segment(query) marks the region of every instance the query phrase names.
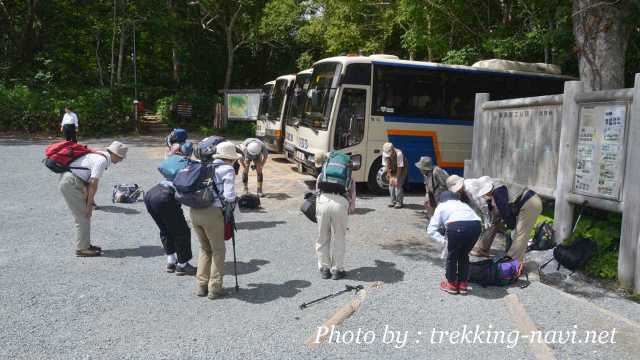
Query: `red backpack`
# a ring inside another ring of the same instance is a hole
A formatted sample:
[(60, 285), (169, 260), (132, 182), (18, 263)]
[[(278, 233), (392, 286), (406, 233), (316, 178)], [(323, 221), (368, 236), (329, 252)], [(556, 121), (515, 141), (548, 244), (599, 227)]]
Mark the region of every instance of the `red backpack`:
[(85, 145), (78, 144), (71, 141), (62, 141), (50, 145), (46, 147), (45, 152), (46, 159), (42, 160), (48, 168), (55, 173), (62, 173), (70, 170), (71, 169), (81, 169), (88, 170), (87, 168), (81, 167), (70, 167), (71, 162), (80, 157), (90, 153), (96, 153), (97, 151), (89, 148)]

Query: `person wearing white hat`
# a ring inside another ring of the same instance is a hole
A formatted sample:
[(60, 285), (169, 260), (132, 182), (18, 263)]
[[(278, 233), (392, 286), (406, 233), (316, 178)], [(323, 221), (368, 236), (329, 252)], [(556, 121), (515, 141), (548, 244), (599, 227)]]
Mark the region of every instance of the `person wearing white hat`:
[(94, 197), (97, 192), (100, 178), (110, 165), (118, 163), (126, 158), (128, 150), (127, 146), (118, 141), (114, 141), (103, 151), (92, 152), (76, 159), (69, 165), (70, 171), (62, 173), (59, 183), (59, 187), (67, 204), (71, 211), (74, 218), (76, 227), (75, 250), (75, 255), (79, 257), (88, 257), (99, 256), (103, 250), (99, 247), (92, 245), (90, 237), (91, 219), (95, 202)]
[[(496, 180), (491, 188), (485, 187), (478, 192), (479, 195), (490, 199), (495, 206), (497, 214), (508, 230), (512, 230), (512, 236), (513, 242), (507, 251), (507, 256), (517, 260), (522, 263), (526, 252), (530, 233), (534, 225), (537, 218), (542, 213), (542, 201), (538, 195), (532, 190), (516, 184), (506, 184)], [(482, 240), (480, 251), (488, 251), (494, 238), (487, 238)]]
[(250, 167), (251, 167), (255, 168), (257, 175), (257, 195), (261, 197), (263, 196), (263, 169), (268, 157), (268, 150), (263, 142), (256, 138), (248, 138), (241, 144), (238, 147), (242, 154), (242, 158), (241, 162), (242, 168), (242, 179), (244, 187), (244, 192), (248, 194), (248, 179)]
[(196, 295), (202, 297), (207, 296), (211, 300), (224, 296), (223, 283), (225, 251), (223, 201), (232, 204), (236, 202), (235, 179), (235, 171), (232, 165), (242, 157), (236, 150), (236, 146), (227, 140), (216, 145), (216, 153), (213, 157), (214, 161), (206, 165), (214, 168), (212, 179), (222, 198), (214, 191), (214, 200), (211, 206), (206, 208), (190, 208), (190, 217), (193, 228), (199, 240), (200, 249), (196, 277), (197, 284)]
[(414, 164), (420, 171), (423, 174), (426, 193), (424, 205), (426, 213), (428, 217), (431, 217), (438, 203), (439, 196), (442, 192), (447, 190), (446, 181), (449, 175), (444, 169), (434, 165), (431, 157), (427, 156), (423, 156)]
[(394, 147), (393, 143), (384, 143), (382, 151), (382, 161), (387, 171), (387, 176), (389, 183), (390, 200), (389, 207), (402, 208), (403, 206), (403, 185), (408, 173), (408, 169), (405, 165), (405, 158), (401, 150)]
[(485, 190), (492, 187), (491, 179), (489, 177), (485, 177), (476, 179), (466, 179), (454, 174), (447, 178), (446, 182), (448, 190), (458, 194), (461, 201), (468, 204), (482, 220), (485, 230), (489, 227), (491, 223), (488, 202), (479, 194), (480, 190)]

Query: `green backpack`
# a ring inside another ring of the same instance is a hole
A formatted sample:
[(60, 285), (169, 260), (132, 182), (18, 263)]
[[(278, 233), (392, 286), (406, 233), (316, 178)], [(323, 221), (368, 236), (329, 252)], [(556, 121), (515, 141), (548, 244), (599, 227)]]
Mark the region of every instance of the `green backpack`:
[(352, 171), (350, 166), (351, 160), (350, 156), (338, 151), (330, 152), (323, 166), (318, 186), (321, 191), (331, 193), (346, 194), (347, 191), (351, 183), (351, 175)]

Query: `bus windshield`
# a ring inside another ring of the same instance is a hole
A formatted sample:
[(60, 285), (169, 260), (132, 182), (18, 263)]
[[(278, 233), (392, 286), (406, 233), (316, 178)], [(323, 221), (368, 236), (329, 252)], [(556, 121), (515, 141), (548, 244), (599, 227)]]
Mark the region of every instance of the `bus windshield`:
[(302, 124), (309, 127), (326, 130), (329, 123), (332, 106), (335, 98), (337, 81), (341, 71), (341, 65), (338, 63), (324, 63), (315, 65), (307, 93), (308, 99), (305, 103), (302, 120)]
[(299, 74), (297, 75), (293, 91), (293, 98), (291, 103), (289, 116), (287, 118), (287, 125), (295, 126), (301, 121), (304, 109), (305, 101), (307, 98), (307, 92), (309, 88), (309, 83), (311, 78), (311, 74), (307, 73), (308, 74)]
[(285, 78), (280, 80), (277, 80), (273, 89), (271, 102), (267, 116), (268, 120), (273, 121), (279, 121), (280, 119), (282, 106), (286, 93), (288, 82)]
[(262, 87), (261, 98), (259, 106), (259, 113), (258, 117), (260, 118), (264, 118), (268, 112), (269, 110), (269, 100), (271, 95), (271, 91), (274, 85), (270, 84), (268, 85), (263, 85)]

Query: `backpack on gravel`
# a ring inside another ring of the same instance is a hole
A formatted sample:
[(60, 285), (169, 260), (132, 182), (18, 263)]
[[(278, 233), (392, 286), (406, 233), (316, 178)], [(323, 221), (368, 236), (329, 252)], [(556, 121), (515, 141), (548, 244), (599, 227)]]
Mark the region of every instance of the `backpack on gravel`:
[(112, 203), (135, 203), (138, 199), (144, 192), (139, 186), (138, 184), (118, 184), (114, 186), (112, 194)]
[(318, 185), (319, 189), (324, 192), (343, 194), (346, 193), (351, 183), (351, 157), (341, 152), (335, 151), (329, 153), (329, 155), (322, 168)]
[(181, 170), (187, 167), (191, 162), (187, 157), (179, 155), (171, 155), (162, 161), (159, 165), (158, 169), (160, 173), (164, 176), (166, 180), (170, 181), (174, 180), (177, 173)]
[(572, 273), (582, 268), (593, 257), (597, 250), (597, 244), (592, 239), (585, 237), (579, 237), (570, 244), (566, 245), (560, 244), (554, 248), (553, 254), (553, 258), (548, 261), (540, 267), (541, 271), (550, 261), (554, 260), (558, 263), (557, 270), (559, 270), (561, 266), (566, 268), (572, 271)]
[(490, 286), (505, 286), (517, 282), (520, 277), (523, 273), (523, 265), (516, 259), (512, 259), (507, 256), (502, 257), (494, 257), (493, 259), (489, 259), (476, 262), (471, 262), (469, 265), (469, 281), (482, 285), (483, 287)]
[(245, 194), (241, 196), (240, 197), (238, 201), (238, 205), (241, 210), (252, 210), (260, 208), (261, 204), (260, 199), (257, 195), (253, 194)]
[(205, 208), (211, 206), (215, 198), (214, 195), (217, 191), (213, 177), (215, 171), (216, 165), (204, 165), (198, 162), (192, 162), (183, 169), (178, 171), (173, 181), (176, 191), (175, 196), (176, 200), (186, 206), (194, 208)]
[(83, 145), (70, 141), (62, 141), (50, 145), (45, 148), (45, 153), (46, 159), (43, 160), (45, 166), (55, 173), (62, 173), (70, 170), (71, 169), (79, 169), (88, 170), (87, 168), (81, 167), (70, 167), (69, 165), (75, 160), (82, 156), (92, 153), (96, 153), (97, 151), (90, 148), (85, 145)]
[(315, 192), (307, 192), (304, 196), (304, 200), (302, 205), (300, 209), (303, 214), (312, 222), (317, 223), (316, 210), (316, 200), (317, 198)]
[(538, 250), (540, 251), (554, 248), (556, 245), (554, 237), (554, 232), (553, 227), (551, 222), (547, 221), (542, 221), (536, 228), (534, 235), (530, 244), (528, 247), (527, 251)]

